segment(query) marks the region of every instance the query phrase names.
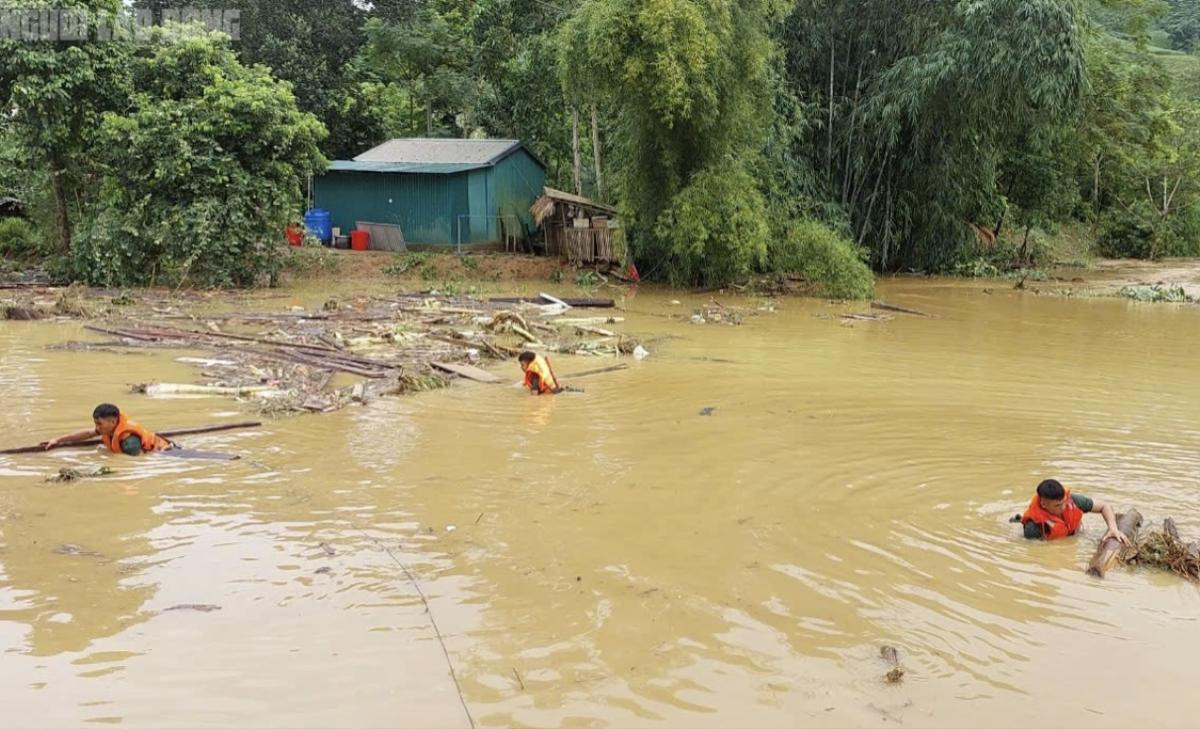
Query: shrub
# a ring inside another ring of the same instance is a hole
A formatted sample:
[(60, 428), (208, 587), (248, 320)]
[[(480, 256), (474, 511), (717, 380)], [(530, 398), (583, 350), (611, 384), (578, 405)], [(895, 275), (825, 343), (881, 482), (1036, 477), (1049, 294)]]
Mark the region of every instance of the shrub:
[(764, 200), (751, 176), (739, 165), (710, 168), (697, 173), (660, 216), (655, 231), (667, 258), (667, 268), (672, 284), (716, 286), (727, 284), (750, 273), (765, 261), (769, 234)]
[(1101, 218), (1097, 239), (1098, 251), (1102, 256), (1110, 258), (1149, 258), (1152, 252), (1154, 240), (1154, 231), (1142, 216), (1121, 209), (1112, 209)]
[(302, 247), (285, 247), (287, 251), (282, 264), (284, 269), (292, 272), (300, 276), (316, 276), (335, 273), (340, 270), (342, 259), (334, 252), (326, 248), (316, 239), (309, 236), (305, 236)]
[(768, 263), (771, 270), (782, 273), (798, 274), (821, 293), (832, 298), (863, 299), (871, 297), (874, 290), (874, 278), (865, 261), (866, 252), (828, 226), (813, 220), (799, 220), (787, 228), (786, 236), (776, 239), (769, 248)]
[(431, 254), (425, 252), (396, 252), (391, 263), (382, 270), (385, 275), (400, 277), (425, 266), (431, 261)]
[(44, 246), (35, 228), (26, 220), (18, 218), (0, 219), (0, 257), (6, 258), (23, 259), (35, 257), (43, 252)]
[(242, 66), (226, 42), (213, 34), (169, 39), (133, 69), (139, 91), (122, 114), (106, 113), (98, 131), (97, 165), (101, 171), (98, 200), (72, 245), (71, 262), (75, 277), (99, 285), (174, 283), (207, 286), (252, 286), (277, 269), (281, 260), (278, 249), (286, 223), (302, 203), (301, 179), (323, 166), (317, 145), (326, 132), (316, 117), (299, 111), (289, 85), (274, 79), (264, 66)]

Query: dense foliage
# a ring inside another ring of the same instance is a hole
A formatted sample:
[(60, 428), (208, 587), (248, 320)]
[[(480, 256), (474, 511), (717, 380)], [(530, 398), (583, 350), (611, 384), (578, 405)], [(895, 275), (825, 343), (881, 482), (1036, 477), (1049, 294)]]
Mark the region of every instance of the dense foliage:
[[(1102, 255), (1154, 257), (1200, 253), (1200, 0), (461, 0), (295, 0), (198, 0), (189, 6), (239, 8), (241, 37), (227, 43), (191, 32), (155, 36), (154, 41), (0, 43), (0, 193), (25, 199), (38, 245), (55, 251), (70, 277), (109, 283), (251, 284), (271, 271), (279, 225), (301, 212), (301, 183), (322, 158), (347, 158), (394, 135), (522, 138), (548, 166), (548, 184), (620, 205), (632, 255), (643, 274), (683, 285), (715, 285), (773, 271), (797, 274), (831, 297), (870, 295), (868, 264), (879, 270), (963, 271), (1025, 266), (1048, 251), (1042, 241), (1065, 224), (1084, 231)], [(111, 13), (119, 0), (76, 0), (70, 5)], [(26, 241), (29, 226), (10, 226), (9, 239)], [(165, 7), (168, 0), (134, 0), (135, 8)]]
[(279, 259), (275, 247), (282, 229), (302, 203), (300, 182), (323, 163), (317, 145), (326, 132), (314, 117), (297, 111), (289, 87), (273, 79), (265, 66), (243, 67), (223, 42), (207, 36), (193, 36), (168, 42), (148, 57), (139, 59), (132, 69), (133, 94), (127, 111), (105, 113), (97, 133), (96, 162), (99, 184), (95, 210), (71, 252), (74, 275), (92, 283), (192, 283), (205, 286), (251, 285), (272, 271)]

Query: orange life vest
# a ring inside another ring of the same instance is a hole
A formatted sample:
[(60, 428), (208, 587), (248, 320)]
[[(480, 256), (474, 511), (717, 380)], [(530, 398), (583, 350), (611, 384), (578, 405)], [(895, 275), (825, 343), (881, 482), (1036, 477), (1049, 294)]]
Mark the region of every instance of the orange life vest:
[(531, 377), (536, 374), (538, 378), (537, 390), (539, 394), (553, 393), (559, 390), (559, 385), (549, 361), (538, 353), (529, 364), (523, 364), (525, 374), (524, 385), (531, 389), (535, 388)]
[(122, 455), (121, 442), (130, 435), (137, 435), (141, 441), (143, 453), (170, 449), (172, 445), (169, 441), (146, 429), (135, 422), (127, 419), (126, 415), (120, 414), (116, 428), (108, 435), (102, 435), (101, 439), (104, 446), (114, 453)]
[(1052, 514), (1041, 507), (1039, 496), (1035, 493), (1029, 505), (1022, 518), (1022, 523), (1036, 523), (1041, 527), (1045, 540), (1051, 540), (1066, 537), (1075, 534), (1083, 518), (1083, 511), (1074, 503), (1069, 490), (1064, 489), (1064, 509), (1061, 516)]

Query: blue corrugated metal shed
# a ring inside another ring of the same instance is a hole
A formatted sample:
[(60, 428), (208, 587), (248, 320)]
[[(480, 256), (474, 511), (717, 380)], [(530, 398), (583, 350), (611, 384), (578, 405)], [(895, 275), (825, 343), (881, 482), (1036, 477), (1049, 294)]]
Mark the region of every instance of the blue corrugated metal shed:
[(314, 179), (314, 206), (332, 211), (333, 225), (349, 232), (359, 221), (400, 225), (409, 244), (453, 245), (461, 239), (464, 244), (493, 244), (502, 242), (506, 236), (526, 237), (536, 228), (528, 209), (543, 190), (545, 166), (520, 142), (516, 140), (395, 139), (375, 147), (349, 161), (334, 161), (325, 174)]

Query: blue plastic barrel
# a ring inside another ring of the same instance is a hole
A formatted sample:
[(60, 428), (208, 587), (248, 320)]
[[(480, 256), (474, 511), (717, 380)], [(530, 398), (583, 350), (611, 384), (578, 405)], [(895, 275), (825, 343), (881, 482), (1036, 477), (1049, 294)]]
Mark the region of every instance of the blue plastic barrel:
[(332, 243), (332, 229), (331, 214), (328, 210), (320, 209), (309, 209), (304, 216), (304, 223), (309, 235), (317, 239), (326, 244)]

